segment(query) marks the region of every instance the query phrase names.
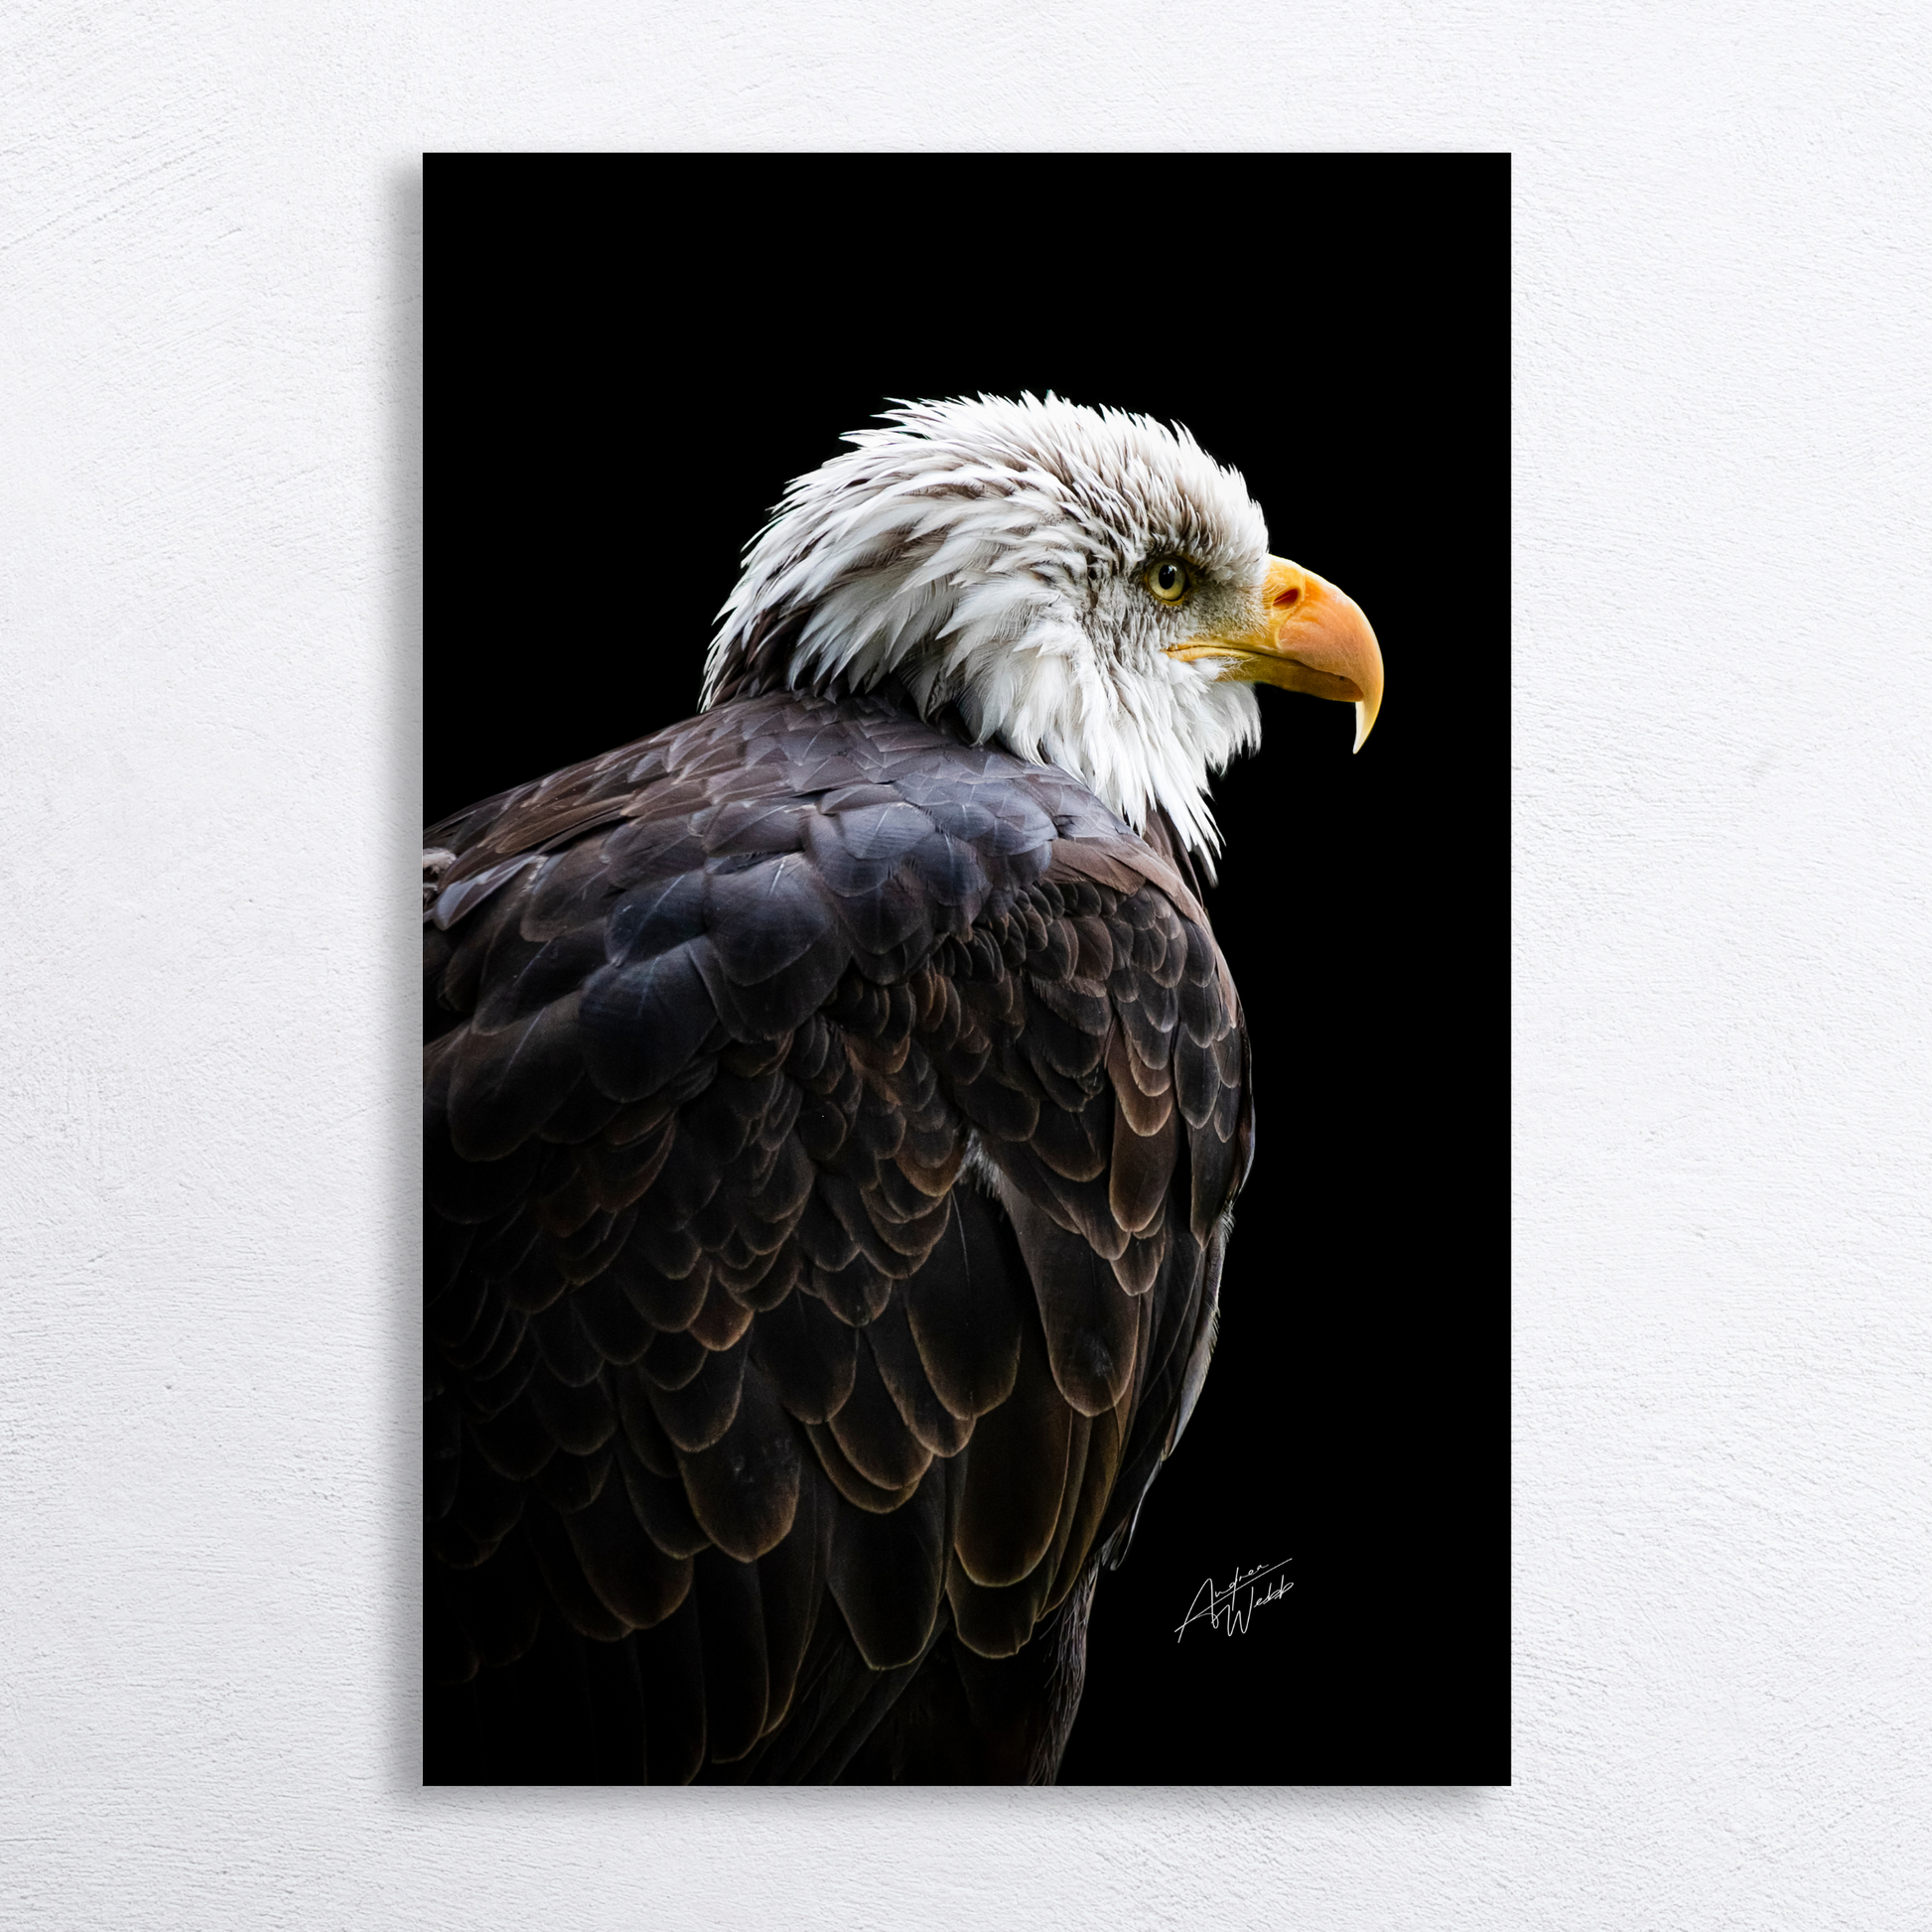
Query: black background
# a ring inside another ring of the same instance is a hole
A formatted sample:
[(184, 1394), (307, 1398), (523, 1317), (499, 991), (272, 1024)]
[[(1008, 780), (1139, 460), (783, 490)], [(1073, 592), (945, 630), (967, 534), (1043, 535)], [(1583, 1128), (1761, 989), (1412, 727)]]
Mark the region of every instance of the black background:
[[(1351, 759), (1352, 708), (1264, 690), (1264, 749), (1214, 787), (1228, 848), (1208, 906), (1248, 1010), (1258, 1102), (1258, 1152), (1227, 1265), (1218, 1355), (1187, 1438), (1151, 1492), (1129, 1561), (1097, 1593), (1086, 1695), (1062, 1782), (1505, 1782), (1508, 1777), (1505, 832), (1508, 565), (1508, 170), (1504, 158), (432, 158), (426, 165), (426, 820), (691, 714), (714, 618), (784, 483), (820, 463), (891, 398), (1033, 390), (1177, 419), (1248, 481), (1276, 549), (1348, 590), (1376, 625), (1388, 671), (1385, 709), (1367, 751)], [(1202, 1581), (1290, 1558), (1294, 1589), (1234, 1637), (1177, 1627)]]

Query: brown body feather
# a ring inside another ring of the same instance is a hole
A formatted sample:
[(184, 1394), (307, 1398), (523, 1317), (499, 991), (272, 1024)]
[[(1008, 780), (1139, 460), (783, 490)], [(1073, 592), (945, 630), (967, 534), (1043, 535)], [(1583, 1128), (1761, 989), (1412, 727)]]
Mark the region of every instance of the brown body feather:
[[(552, 1773), (617, 1779), (1051, 1778), (1077, 1704), (1095, 1568), (1123, 1553), (1139, 1505), (1198, 1387), (1215, 1320), (1224, 1214), (1248, 1168), (1251, 1122), (1241, 1011), (1186, 864), (1159, 819), (1141, 839), (1072, 779), (919, 721), (888, 695), (749, 698), (455, 816), (427, 838), (428, 1541), (432, 1777), (534, 1777), (491, 1750), (512, 1697), (581, 1702), (583, 1750)], [(549, 1677), (511, 1692), (541, 1649)]]

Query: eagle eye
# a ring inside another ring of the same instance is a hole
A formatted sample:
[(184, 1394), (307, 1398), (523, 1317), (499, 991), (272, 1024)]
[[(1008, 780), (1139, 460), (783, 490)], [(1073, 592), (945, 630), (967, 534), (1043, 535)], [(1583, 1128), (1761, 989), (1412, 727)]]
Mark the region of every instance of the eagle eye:
[(1166, 559), (1149, 566), (1145, 579), (1148, 589), (1159, 600), (1168, 604), (1176, 604), (1184, 598), (1191, 586), (1188, 572), (1185, 565), (1174, 559)]

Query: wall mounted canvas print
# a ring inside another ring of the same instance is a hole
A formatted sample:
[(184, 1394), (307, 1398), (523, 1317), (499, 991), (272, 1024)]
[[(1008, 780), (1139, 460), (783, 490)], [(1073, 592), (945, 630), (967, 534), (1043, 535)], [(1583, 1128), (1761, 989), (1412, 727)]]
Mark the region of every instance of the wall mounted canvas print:
[(428, 1782), (1503, 1782), (1508, 1774), (1505, 875), (1508, 163), (1502, 157), (430, 157), (426, 167), (424, 1779)]

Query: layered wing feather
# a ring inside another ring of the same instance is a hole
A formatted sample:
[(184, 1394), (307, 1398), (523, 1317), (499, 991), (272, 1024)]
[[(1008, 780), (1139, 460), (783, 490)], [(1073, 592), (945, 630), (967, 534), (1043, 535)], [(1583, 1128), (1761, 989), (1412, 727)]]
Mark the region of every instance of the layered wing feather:
[(433, 1772), (478, 1776), (503, 1674), (550, 1645), (552, 1692), (587, 1700), (571, 1774), (621, 1777), (1050, 1776), (1065, 1738), (1095, 1562), (1123, 1549), (1140, 1501), (1199, 1390), (1215, 1319), (1224, 1214), (1246, 1171), (1251, 1134), (1241, 1010), (1182, 859), (1133, 834), (1072, 779), (920, 722), (890, 700), (777, 697), (747, 699), (463, 813), (431, 831), (425, 871), (428, 1273), (426, 1457)]

